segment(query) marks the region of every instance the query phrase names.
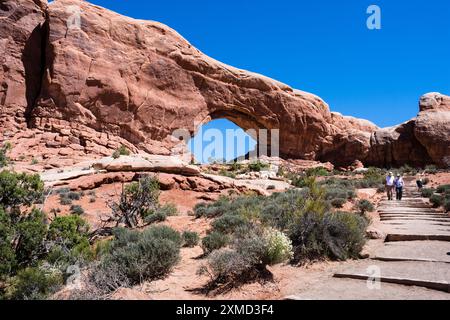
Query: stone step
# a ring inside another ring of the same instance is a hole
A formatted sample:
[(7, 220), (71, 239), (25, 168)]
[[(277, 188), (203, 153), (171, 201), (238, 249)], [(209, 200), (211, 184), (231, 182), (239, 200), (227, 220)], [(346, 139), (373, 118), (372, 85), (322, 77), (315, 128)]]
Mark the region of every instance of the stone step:
[(422, 261), (430, 261), (450, 263), (450, 243), (443, 241), (400, 241), (398, 242), (388, 242), (381, 248), (377, 250), (376, 255), (373, 259), (384, 259), (394, 261), (397, 259), (401, 260)]
[[(370, 260), (359, 266), (352, 267), (334, 274), (335, 278), (347, 278), (361, 280), (369, 280), (374, 277), (382, 282), (392, 283), (396, 284), (418, 286), (450, 293), (450, 269), (448, 263), (436, 262), (406, 261), (388, 262)], [(374, 271), (379, 272), (374, 274)]]
[[(378, 279), (382, 282), (397, 284), (404, 285), (424, 287), (430, 289), (437, 290), (450, 293), (450, 286), (448, 281), (432, 281), (410, 278), (396, 277), (382, 276)], [(368, 280), (372, 277), (366, 274), (350, 273), (346, 274), (345, 272), (341, 274), (335, 274), (334, 277), (341, 278), (347, 278), (361, 280)]]
[(387, 235), (385, 240), (386, 242), (405, 241), (416, 241), (418, 240), (423, 241), (427, 240), (436, 241), (450, 241), (450, 234), (425, 234), (427, 233), (422, 234), (410, 233), (406, 232), (402, 233), (401, 232), (399, 233), (391, 233)]
[(381, 283), (381, 287), (378, 289), (368, 285), (366, 281), (357, 280), (342, 278), (331, 278), (324, 281), (320, 282), (305, 288), (298, 289), (291, 295), (284, 298), (286, 300), (450, 300), (450, 294), (443, 292), (416, 286), (410, 286), (387, 283)]

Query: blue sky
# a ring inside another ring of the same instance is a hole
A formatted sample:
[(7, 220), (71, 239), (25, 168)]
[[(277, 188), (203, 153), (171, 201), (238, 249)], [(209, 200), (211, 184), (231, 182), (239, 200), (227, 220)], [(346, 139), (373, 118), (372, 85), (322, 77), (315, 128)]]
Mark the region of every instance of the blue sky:
[[(260, 73), (284, 82), (295, 88), (311, 92), (320, 96), (329, 104), (331, 110), (370, 120), (382, 127), (401, 123), (415, 116), (418, 111), (418, 99), (422, 94), (433, 91), (450, 94), (450, 0), (355, 0), (337, 1), (331, 0), (301, 1), (232, 0), (222, 1), (205, 0), (187, 1), (180, 0), (164, 1), (151, 1), (133, 0), (119, 1), (91, 0), (91, 2), (132, 17), (159, 21), (175, 29), (196, 47), (212, 57), (230, 65)], [(377, 4), (381, 9), (382, 30), (369, 30), (366, 26), (367, 15), (366, 10), (370, 4)], [(222, 121), (219, 127), (226, 124)]]

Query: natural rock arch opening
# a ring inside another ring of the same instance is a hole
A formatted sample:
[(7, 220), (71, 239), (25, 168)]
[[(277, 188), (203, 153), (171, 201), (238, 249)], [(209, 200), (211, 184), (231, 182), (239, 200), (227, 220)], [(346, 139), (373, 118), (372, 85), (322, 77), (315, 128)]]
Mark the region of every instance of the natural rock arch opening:
[(196, 128), (195, 133), (187, 143), (189, 151), (193, 154), (194, 158), (197, 163), (210, 163), (217, 162), (221, 163), (233, 161), (237, 159), (242, 159), (251, 154), (253, 154), (258, 147), (257, 136), (248, 134), (244, 128), (238, 125), (227, 117), (215, 117), (212, 119), (209, 118)]

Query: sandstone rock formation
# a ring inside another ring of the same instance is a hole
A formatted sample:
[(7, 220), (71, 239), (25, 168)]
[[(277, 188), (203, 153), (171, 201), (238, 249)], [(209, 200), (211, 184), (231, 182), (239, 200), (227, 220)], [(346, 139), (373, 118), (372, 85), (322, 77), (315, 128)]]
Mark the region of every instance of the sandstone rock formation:
[(27, 128), (26, 118), (39, 95), (41, 87), (43, 48), (46, 31), (45, 4), (39, 1), (0, 0), (0, 123), (0, 140), (4, 135), (11, 136), (19, 131)]
[(448, 97), (436, 94), (427, 95), (421, 101), (421, 112), (417, 118), (394, 128), (379, 129), (370, 122), (330, 112), (328, 105), (316, 95), (297, 90), (269, 78), (225, 65), (203, 54), (169, 27), (156, 22), (130, 19), (84, 1), (70, 0), (56, 0), (49, 4), (41, 0), (0, 0), (0, 51), (4, 52), (0, 74), (0, 143), (22, 130), (33, 130), (40, 134), (50, 132), (54, 137), (45, 142), (46, 148), (66, 149), (65, 154), (72, 151), (108, 155), (122, 143), (135, 152), (140, 150), (152, 154), (169, 155), (180, 140), (171, 136), (176, 129), (187, 129), (192, 136), (200, 125), (216, 118), (227, 118), (244, 129), (280, 129), (280, 156), (287, 158), (328, 161), (340, 166), (352, 164), (356, 159), (368, 164), (387, 166), (408, 163), (419, 165), (435, 163), (445, 167), (449, 153)]
[(406, 164), (419, 165), (434, 163), (442, 167), (450, 167), (450, 97), (437, 93), (430, 93), (421, 97), (419, 104), (420, 112), (416, 118), (394, 127), (379, 129), (372, 134), (370, 143), (371, 151), (366, 162), (370, 164), (385, 166)]

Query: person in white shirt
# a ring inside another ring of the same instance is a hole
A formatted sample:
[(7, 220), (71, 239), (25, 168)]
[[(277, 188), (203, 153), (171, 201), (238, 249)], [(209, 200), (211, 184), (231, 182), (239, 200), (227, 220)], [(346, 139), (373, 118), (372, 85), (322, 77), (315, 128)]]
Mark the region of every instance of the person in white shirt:
[(403, 193), (404, 181), (401, 175), (399, 174), (397, 174), (397, 178), (395, 180), (394, 185), (395, 183), (396, 193), (396, 199), (398, 200), (402, 200)]
[(393, 192), (395, 185), (395, 178), (392, 172), (389, 172), (388, 176), (386, 178), (386, 190), (387, 192), (388, 200), (393, 200)]

